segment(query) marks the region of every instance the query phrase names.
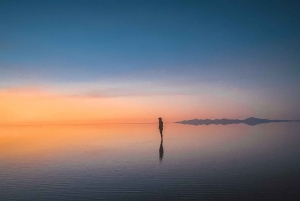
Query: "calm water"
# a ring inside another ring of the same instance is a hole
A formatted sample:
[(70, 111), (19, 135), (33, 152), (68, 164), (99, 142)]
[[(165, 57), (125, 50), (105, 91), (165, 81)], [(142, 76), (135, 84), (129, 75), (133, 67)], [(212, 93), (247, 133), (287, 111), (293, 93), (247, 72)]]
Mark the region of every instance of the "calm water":
[(290, 200), (299, 196), (300, 176), (300, 123), (272, 123), (254, 126), (240, 125), (226, 125), (194, 126), (175, 124), (165, 124), (163, 142), (161, 142), (159, 131), (156, 124), (105, 125), (67, 126), (38, 126), (0, 127), (0, 200), (150, 200), (230, 200), (241, 199), (256, 200), (270, 198)]

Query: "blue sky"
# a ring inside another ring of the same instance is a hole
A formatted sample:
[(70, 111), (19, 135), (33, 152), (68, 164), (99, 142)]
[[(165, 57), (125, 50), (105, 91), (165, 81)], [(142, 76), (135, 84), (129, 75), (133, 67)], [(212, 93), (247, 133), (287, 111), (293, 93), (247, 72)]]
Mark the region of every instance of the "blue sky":
[[(300, 118), (299, 102), (300, 98), (300, 22), (300, 4), (296, 1), (6, 1), (0, 0), (0, 88), (5, 89), (16, 87), (36, 86), (61, 93), (69, 93), (77, 95), (100, 94), (109, 91), (108, 95), (117, 96), (176, 94), (184, 94), (201, 97), (202, 93), (220, 94), (228, 92), (228, 96), (235, 94), (235, 98), (253, 105), (259, 103), (264, 105), (275, 104), (284, 117)], [(266, 110), (264, 115), (268, 116), (273, 110)]]

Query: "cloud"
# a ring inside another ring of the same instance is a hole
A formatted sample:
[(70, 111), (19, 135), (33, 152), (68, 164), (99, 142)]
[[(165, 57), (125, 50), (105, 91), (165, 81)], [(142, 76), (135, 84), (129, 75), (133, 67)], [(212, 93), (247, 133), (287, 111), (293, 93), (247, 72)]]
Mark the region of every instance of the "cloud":
[(45, 90), (52, 91), (63, 96), (77, 97), (84, 98), (102, 98), (117, 97), (140, 96), (158, 96), (179, 95), (183, 95), (190, 94), (193, 92), (190, 87), (186, 86), (173, 86), (160, 84), (160, 83), (144, 81), (108, 81), (104, 82), (92, 82), (72, 83), (68, 83), (58, 84), (56, 83), (44, 86)]

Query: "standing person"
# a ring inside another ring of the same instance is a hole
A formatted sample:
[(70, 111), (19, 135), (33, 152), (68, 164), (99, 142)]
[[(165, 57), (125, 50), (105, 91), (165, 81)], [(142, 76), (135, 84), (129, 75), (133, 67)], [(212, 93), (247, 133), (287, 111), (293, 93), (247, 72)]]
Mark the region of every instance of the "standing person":
[(163, 137), (163, 133), (162, 135), (163, 129), (163, 122), (161, 117), (157, 118), (159, 119), (159, 127), (158, 127), (160, 131), (161, 139)]

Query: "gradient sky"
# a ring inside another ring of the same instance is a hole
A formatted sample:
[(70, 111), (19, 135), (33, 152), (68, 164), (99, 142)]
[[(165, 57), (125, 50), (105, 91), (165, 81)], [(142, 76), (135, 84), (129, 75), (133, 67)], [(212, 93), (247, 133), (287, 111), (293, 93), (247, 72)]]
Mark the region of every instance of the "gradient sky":
[(300, 119), (300, 12), (300, 3), (296, 1), (169, 1), (165, 0), (157, 1), (62, 1), (24, 1), (0, 0), (0, 123), (39, 122), (156, 122), (159, 115), (167, 121), (172, 121), (196, 118), (246, 118), (252, 116), (264, 118)]

